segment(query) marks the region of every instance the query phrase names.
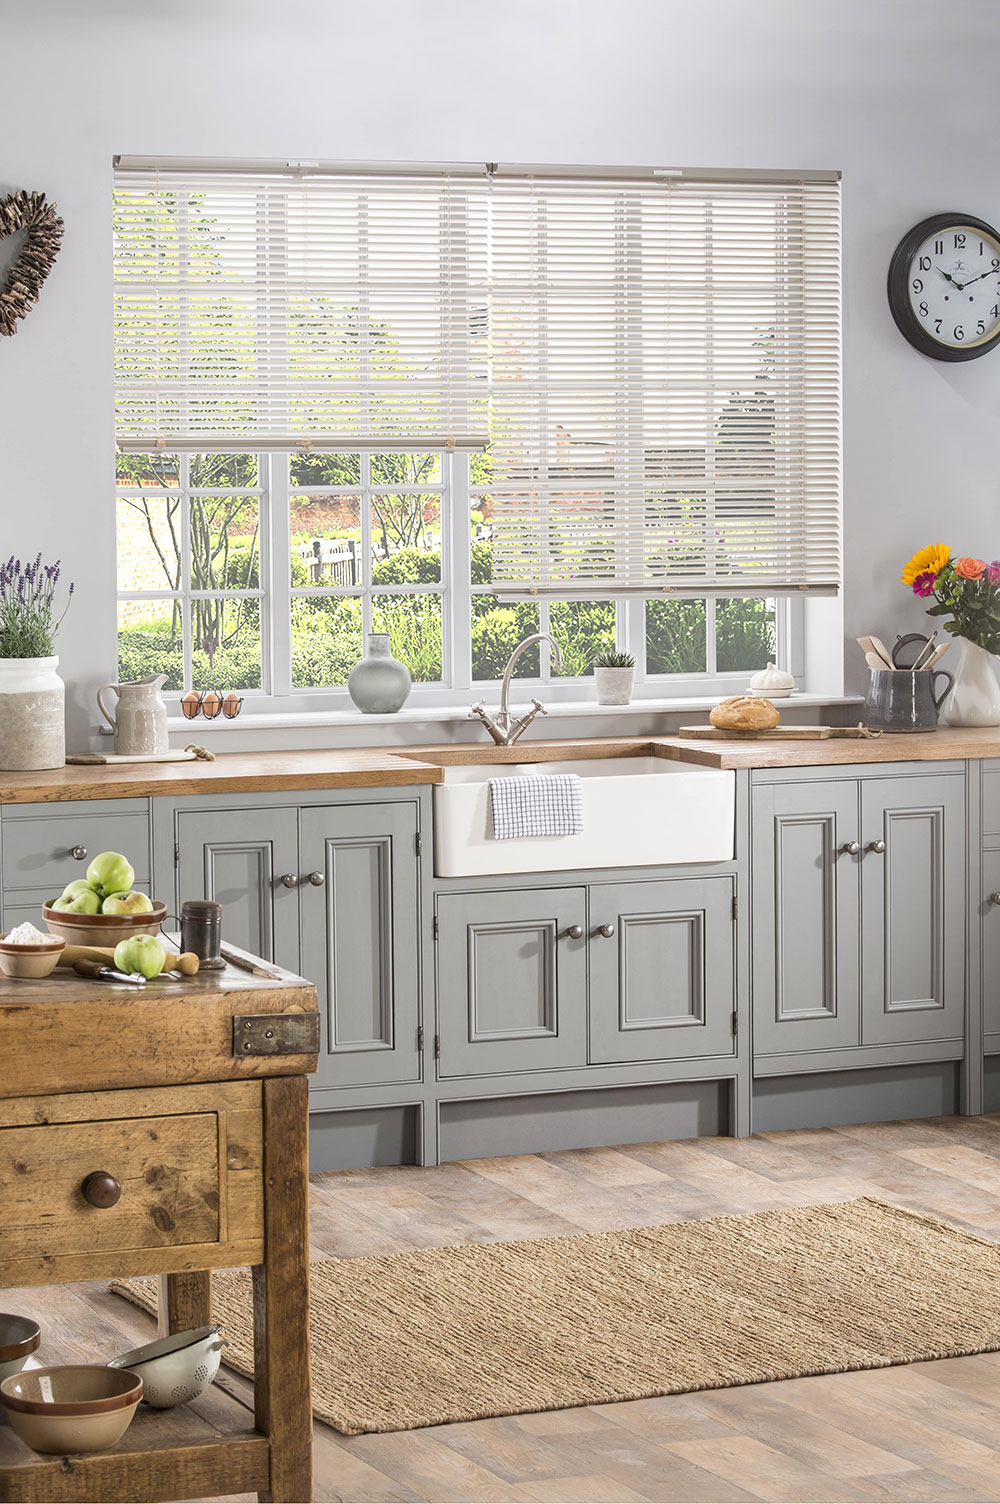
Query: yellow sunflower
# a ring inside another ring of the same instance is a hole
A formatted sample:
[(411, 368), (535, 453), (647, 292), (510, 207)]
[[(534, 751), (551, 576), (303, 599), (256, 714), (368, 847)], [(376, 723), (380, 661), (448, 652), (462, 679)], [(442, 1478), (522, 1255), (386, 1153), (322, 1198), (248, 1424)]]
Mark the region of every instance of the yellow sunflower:
[(937, 542), (920, 550), (906, 563), (901, 576), (901, 582), (905, 585), (912, 585), (917, 576), (923, 574), (930, 574), (936, 577), (948, 562), (950, 555), (950, 547)]

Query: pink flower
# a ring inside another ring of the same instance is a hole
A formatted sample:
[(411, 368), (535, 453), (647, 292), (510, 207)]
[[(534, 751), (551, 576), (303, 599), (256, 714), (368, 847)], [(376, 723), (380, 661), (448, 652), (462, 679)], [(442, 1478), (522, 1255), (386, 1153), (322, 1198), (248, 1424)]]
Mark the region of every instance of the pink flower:
[(913, 580), (912, 587), (914, 594), (923, 597), (928, 597), (933, 594), (936, 577), (933, 572), (926, 571), (917, 575)]
[(994, 560), (988, 565), (987, 572), (987, 577), (990, 584), (995, 585), (1000, 584), (1000, 560)]

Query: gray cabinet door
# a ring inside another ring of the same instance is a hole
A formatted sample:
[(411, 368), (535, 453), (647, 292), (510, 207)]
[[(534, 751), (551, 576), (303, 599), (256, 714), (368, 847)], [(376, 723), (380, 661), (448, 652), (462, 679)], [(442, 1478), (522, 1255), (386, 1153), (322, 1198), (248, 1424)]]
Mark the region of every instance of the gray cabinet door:
[[(451, 894), (439, 898), (437, 953), (441, 1076), (468, 1076), (578, 1066), (587, 1064), (586, 896), (583, 887)], [(572, 926), (580, 931), (577, 939), (567, 933)]]
[(756, 1053), (769, 1054), (849, 1047), (860, 1043), (860, 857), (842, 849), (859, 839), (859, 794), (856, 780), (760, 785), (752, 795), (752, 974), (754, 1041)]
[(318, 1088), (401, 1082), (419, 1079), (418, 1027), (420, 950), (416, 806), (411, 803), (376, 803), (300, 810), (302, 971), (317, 987), (323, 1028), (319, 1065), (313, 1084)]
[(178, 847), (178, 903), (189, 898), (211, 898), (223, 904), (223, 940), (294, 971), (299, 971), (298, 916), (298, 889), (285, 886), (280, 879), (287, 874), (299, 877), (297, 811), (293, 808), (234, 808), (213, 810), (180, 810), (177, 815), (176, 836)]
[(982, 967), (983, 1029), (986, 1036), (995, 1036), (987, 1043), (991, 1049), (996, 1047), (996, 1036), (1000, 1035), (1000, 850), (987, 850), (982, 853), (982, 901), (981, 908), (982, 940)]
[[(590, 889), (590, 1058), (593, 1064), (733, 1054), (734, 962), (733, 880), (718, 878), (592, 885)], [(612, 936), (604, 936), (601, 926), (614, 928)]]
[[(863, 1042), (867, 1045), (962, 1037), (964, 1026), (965, 844), (965, 806), (963, 777), (939, 774), (862, 781), (862, 916)], [(872, 842), (884, 843), (884, 853), (867, 849)]]

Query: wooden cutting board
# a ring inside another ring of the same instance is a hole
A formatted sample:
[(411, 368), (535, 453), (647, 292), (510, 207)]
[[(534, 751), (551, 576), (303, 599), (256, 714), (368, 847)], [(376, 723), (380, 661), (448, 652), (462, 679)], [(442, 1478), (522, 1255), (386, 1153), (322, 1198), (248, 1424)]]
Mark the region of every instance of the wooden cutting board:
[(824, 726), (806, 727), (780, 726), (762, 730), (744, 730), (719, 728), (707, 723), (702, 725), (680, 727), (677, 735), (686, 738), (730, 740), (763, 740), (782, 741), (836, 739), (869, 739), (879, 737), (883, 733), (869, 731), (861, 726), (847, 728)]

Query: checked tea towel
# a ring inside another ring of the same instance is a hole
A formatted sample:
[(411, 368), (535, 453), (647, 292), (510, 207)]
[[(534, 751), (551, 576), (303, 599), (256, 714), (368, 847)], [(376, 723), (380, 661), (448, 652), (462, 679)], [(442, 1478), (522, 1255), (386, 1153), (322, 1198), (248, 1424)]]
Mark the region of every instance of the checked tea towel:
[(578, 774), (557, 774), (489, 779), (493, 832), (494, 838), (500, 840), (524, 837), (536, 837), (577, 834), (583, 831), (582, 785)]

